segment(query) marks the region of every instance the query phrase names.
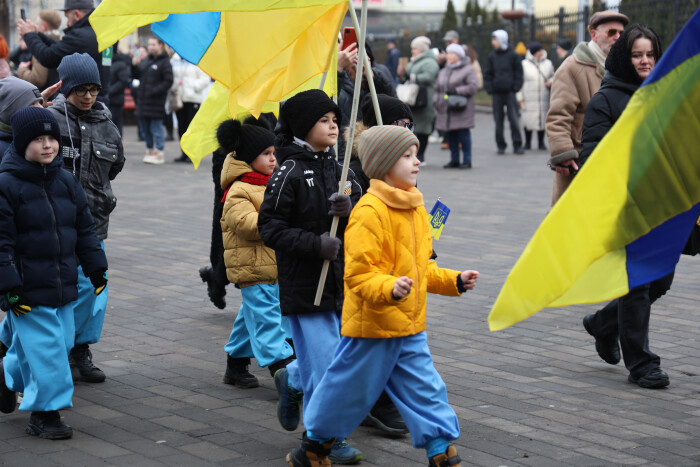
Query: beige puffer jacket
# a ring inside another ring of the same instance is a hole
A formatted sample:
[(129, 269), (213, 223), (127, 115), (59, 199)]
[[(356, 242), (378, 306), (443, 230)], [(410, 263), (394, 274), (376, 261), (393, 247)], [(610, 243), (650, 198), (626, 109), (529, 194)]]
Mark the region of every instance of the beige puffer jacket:
[(236, 180), (246, 173), (254, 171), (248, 164), (234, 158), (235, 153), (230, 153), (225, 160), (221, 176), (221, 187), (225, 190), (230, 186), (226, 196), (221, 221), (224, 249), (224, 259), (226, 267), (228, 280), (241, 288), (258, 284), (272, 284), (277, 282), (277, 272), (275, 252), (269, 248), (265, 247), (258, 232), (258, 213), (263, 200), (265, 189), (265, 185), (255, 185)]

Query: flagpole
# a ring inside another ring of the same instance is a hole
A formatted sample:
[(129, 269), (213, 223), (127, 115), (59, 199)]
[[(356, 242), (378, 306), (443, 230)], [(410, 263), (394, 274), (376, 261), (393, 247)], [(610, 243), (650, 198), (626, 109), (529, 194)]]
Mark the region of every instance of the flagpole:
[[(360, 32), (358, 40), (359, 57), (355, 79), (352, 104), (352, 108), (349, 123), (349, 134), (346, 146), (338, 192), (339, 195), (343, 194), (347, 177), (351, 156), (353, 140), (354, 140), (357, 115), (364, 64), (366, 60), (365, 42), (366, 36), (365, 32), (367, 17), (367, 0), (362, 0), (362, 12)], [(314, 302), (315, 307), (320, 305), (323, 291), (329, 267), (330, 261), (324, 260), (316, 295)], [(339, 221), (339, 217), (334, 215), (329, 235), (335, 238)], [(349, 8), (354, 14), (354, 8), (349, 0)]]

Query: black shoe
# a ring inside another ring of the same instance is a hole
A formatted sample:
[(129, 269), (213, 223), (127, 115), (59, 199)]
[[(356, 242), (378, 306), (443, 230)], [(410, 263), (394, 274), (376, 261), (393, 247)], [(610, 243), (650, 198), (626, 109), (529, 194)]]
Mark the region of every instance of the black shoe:
[(224, 384), (228, 384), (245, 389), (258, 387), (259, 383), (256, 377), (248, 372), (248, 366), (250, 363), (250, 358), (234, 358), (229, 355), (227, 357), (227, 368), (223, 380)]
[(174, 159), (174, 162), (190, 162), (190, 159), (185, 154), (181, 154), (178, 158)]
[(514, 154), (520, 155), (524, 154), (525, 150), (521, 147), (518, 147), (514, 149)]
[(459, 168), (460, 166), (459, 162), (451, 161), (443, 166), (443, 168), (449, 169), (450, 168)]
[(383, 394), (360, 425), (365, 426), (373, 426), (378, 428), (388, 434), (393, 435), (401, 435), (409, 432), (405, 423), (393, 402)]
[(598, 354), (605, 362), (614, 365), (618, 364), (621, 358), (619, 344), (616, 339), (612, 340), (606, 340), (600, 339), (594, 334), (589, 321), (593, 318), (594, 314), (589, 314), (583, 318), (583, 326), (588, 333), (595, 338), (595, 347)]
[(306, 432), (304, 432), (301, 444), (298, 446), (286, 456), (286, 461), (290, 467), (311, 467), (330, 466), (331, 462), (328, 457), (330, 455), (331, 449), (335, 440), (332, 439), (322, 444), (307, 438)]
[(102, 382), (106, 379), (105, 373), (92, 363), (92, 355), (87, 344), (81, 344), (75, 346), (71, 351), (69, 355), (69, 361), (72, 367), (77, 369), (80, 375), (80, 380), (93, 383)]
[(505, 148), (500, 148), (497, 150), (497, 154), (500, 155), (504, 155), (505, 153)]
[(7, 386), (5, 381), (3, 363), (1, 358), (0, 361), (0, 412), (5, 413), (12, 413), (16, 409), (17, 403), (17, 396), (16, 392), (10, 390)]
[(26, 428), (26, 433), (31, 435), (38, 436), (45, 439), (68, 439), (72, 437), (73, 432), (70, 426), (62, 422), (58, 411), (38, 412), (36, 411), (31, 413), (29, 424)]
[(471, 169), (472, 167), (472, 163), (470, 162), (463, 162), (460, 167), (462, 169)]
[(211, 266), (207, 266), (199, 269), (199, 274), (202, 281), (203, 282), (207, 283), (207, 289), (209, 298), (216, 307), (220, 309), (225, 309), (226, 303), (224, 297), (226, 293), (225, 288), (216, 285), (213, 276), (213, 270)]
[(656, 389), (663, 388), (669, 385), (670, 381), (668, 375), (664, 371), (659, 368), (654, 368), (649, 370), (642, 376), (638, 378), (634, 378), (631, 373), (628, 377), (628, 381), (631, 383), (636, 384), (643, 388)]
[(546, 151), (547, 149), (547, 148), (544, 143), (540, 144), (539, 143), (538, 150), (542, 151)]
[(268, 370), (269, 370), (271, 376), (274, 378), (275, 373), (279, 370), (286, 367), (289, 363), (291, 363), (294, 359), (293, 357), (289, 357), (284, 359), (283, 359), (272, 364), (268, 366)]
[(531, 144), (529, 143), (527, 143), (525, 144), (523, 149), (526, 150), (531, 150)]
[(165, 141), (172, 142), (170, 141), (174, 141), (174, 137), (172, 133), (168, 133), (165, 138)]

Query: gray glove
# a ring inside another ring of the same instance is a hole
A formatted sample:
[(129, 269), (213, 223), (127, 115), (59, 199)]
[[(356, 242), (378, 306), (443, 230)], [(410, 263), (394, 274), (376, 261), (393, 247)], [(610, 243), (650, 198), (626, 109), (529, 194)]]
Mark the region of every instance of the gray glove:
[(328, 213), (331, 216), (348, 217), (352, 209), (352, 205), (349, 195), (343, 194), (334, 193), (328, 198), (331, 203), (331, 208)]
[(334, 260), (336, 259), (342, 243), (340, 239), (336, 237), (330, 237), (328, 231), (320, 236), (321, 242), (319, 253), (320, 257), (325, 260)]

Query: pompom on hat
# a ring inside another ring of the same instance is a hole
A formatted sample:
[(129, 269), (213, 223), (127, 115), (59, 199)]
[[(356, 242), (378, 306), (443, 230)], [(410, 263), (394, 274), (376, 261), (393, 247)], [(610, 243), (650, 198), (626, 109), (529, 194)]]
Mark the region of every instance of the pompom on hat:
[(221, 146), (235, 152), (235, 159), (251, 164), (267, 147), (274, 146), (275, 135), (269, 128), (265, 122), (261, 120), (257, 120), (253, 117), (249, 117), (242, 123), (237, 120), (228, 120), (221, 123), (217, 130), (217, 138)]
[(360, 136), (360, 141), (358, 151), (358, 156), (361, 162), (363, 171), (369, 178), (378, 179), (382, 179), (385, 175), (402, 155), (413, 145), (419, 146), (420, 144), (415, 134), (406, 128), (392, 125), (382, 125), (373, 127), (364, 131)]

